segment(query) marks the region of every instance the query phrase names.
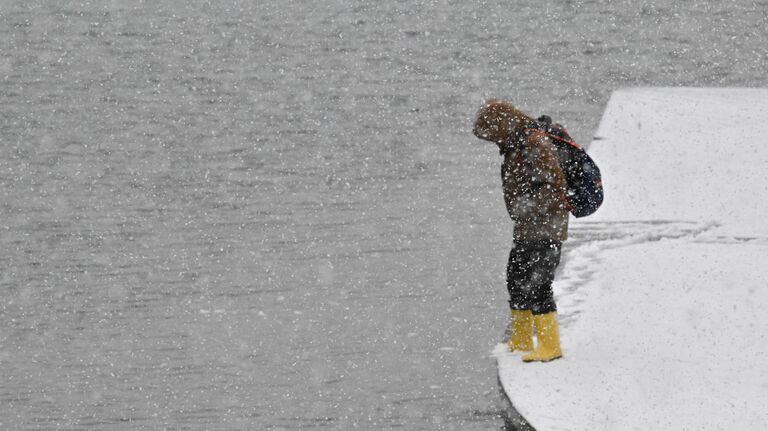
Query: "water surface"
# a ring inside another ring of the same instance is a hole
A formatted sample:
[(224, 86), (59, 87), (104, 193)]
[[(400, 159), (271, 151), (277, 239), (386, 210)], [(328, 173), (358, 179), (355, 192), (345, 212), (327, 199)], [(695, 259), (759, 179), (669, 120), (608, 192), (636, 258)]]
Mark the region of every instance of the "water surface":
[(768, 2), (741, 1), (717, 3), (570, 1), (518, 5), (507, 2), (182, 1), (36, 2), (1, 0), (0, 5), (0, 391), (0, 429), (437, 429), (484, 430), (502, 428), (491, 349), (503, 332), (507, 318), (504, 267), (512, 233), (498, 188), (498, 155), (470, 135), (473, 112), (487, 96), (507, 97), (531, 113), (548, 113), (567, 126), (578, 141), (589, 142), (611, 90), (626, 86), (765, 86)]

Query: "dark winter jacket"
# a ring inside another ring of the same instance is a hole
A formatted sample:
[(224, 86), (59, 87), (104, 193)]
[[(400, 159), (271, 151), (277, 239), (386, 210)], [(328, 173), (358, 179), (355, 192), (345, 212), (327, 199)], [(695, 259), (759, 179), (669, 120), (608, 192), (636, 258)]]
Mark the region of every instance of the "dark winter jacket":
[(475, 123), (474, 132), (477, 137), (497, 143), (504, 158), (501, 171), (504, 198), (508, 212), (515, 224), (513, 236), (515, 240), (550, 240), (563, 241), (567, 239), (568, 220), (569, 214), (565, 197), (566, 181), (559, 164), (555, 150), (549, 138), (539, 131), (527, 130), (526, 126), (532, 122), (531, 118), (515, 108), (507, 101), (491, 100), (479, 110)]

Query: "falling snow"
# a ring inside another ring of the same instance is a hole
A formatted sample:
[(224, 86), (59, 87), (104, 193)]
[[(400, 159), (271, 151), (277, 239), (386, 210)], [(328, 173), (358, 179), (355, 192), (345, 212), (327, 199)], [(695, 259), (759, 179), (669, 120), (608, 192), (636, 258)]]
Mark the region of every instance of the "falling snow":
[(767, 5), (751, 1), (712, 2), (546, 1), (523, 5), (500, 1), (332, 2), (279, 1), (0, 1), (0, 423), (1, 429), (214, 429), (379, 428), (483, 430), (502, 428), (495, 364), (488, 354), (507, 324), (504, 266), (512, 232), (498, 184), (499, 153), (471, 135), (472, 116), (481, 102), (491, 96), (508, 98), (532, 114), (546, 113), (565, 125), (578, 141), (589, 144), (611, 93), (619, 87), (658, 86), (756, 87), (765, 86)]

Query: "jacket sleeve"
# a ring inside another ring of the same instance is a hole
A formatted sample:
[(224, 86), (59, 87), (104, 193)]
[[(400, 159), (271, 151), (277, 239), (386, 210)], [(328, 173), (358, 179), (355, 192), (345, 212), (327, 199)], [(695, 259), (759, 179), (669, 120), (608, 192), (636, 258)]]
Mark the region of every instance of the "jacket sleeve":
[(568, 204), (566, 196), (567, 184), (564, 173), (560, 165), (555, 149), (549, 138), (543, 137), (538, 137), (539, 145), (536, 145), (538, 163), (536, 163), (540, 176), (536, 179), (540, 182), (535, 185), (534, 193), (539, 194), (539, 206), (548, 214), (565, 210)]
[(505, 163), (502, 170), (505, 202), (510, 216), (514, 221), (537, 222), (547, 220), (553, 213), (564, 210), (567, 204), (565, 197), (566, 184), (564, 175), (560, 166), (554, 149), (549, 139), (542, 135), (535, 134), (529, 137), (524, 148), (519, 149), (515, 155), (505, 158)]

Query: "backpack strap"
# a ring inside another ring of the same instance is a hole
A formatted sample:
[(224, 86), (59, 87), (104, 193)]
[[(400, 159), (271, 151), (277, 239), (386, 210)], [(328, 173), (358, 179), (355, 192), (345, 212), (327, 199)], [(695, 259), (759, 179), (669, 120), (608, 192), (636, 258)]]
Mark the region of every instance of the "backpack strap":
[(575, 208), (572, 204), (568, 199), (565, 194), (559, 194), (559, 199), (562, 203), (565, 209), (569, 212), (570, 212)]
[(536, 120), (530, 122), (527, 126), (527, 128), (532, 128), (539, 129), (549, 137), (558, 141), (565, 143), (574, 147), (577, 149), (582, 150), (581, 146), (577, 144), (563, 126), (557, 123), (553, 124), (552, 118), (547, 115), (542, 115)]
[(525, 128), (525, 131), (529, 136), (536, 132), (544, 135), (552, 139), (565, 143), (574, 147), (577, 149), (582, 149), (580, 145), (573, 141), (554, 134), (548, 132), (540, 128), (536, 127)]

